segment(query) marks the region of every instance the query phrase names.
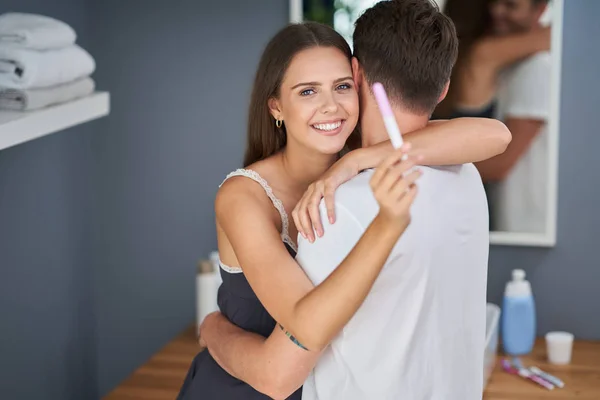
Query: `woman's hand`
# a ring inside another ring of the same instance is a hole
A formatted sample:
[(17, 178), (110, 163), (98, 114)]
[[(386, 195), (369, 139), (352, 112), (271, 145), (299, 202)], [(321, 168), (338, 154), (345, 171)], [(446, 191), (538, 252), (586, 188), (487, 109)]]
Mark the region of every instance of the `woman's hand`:
[[(376, 159), (383, 160), (386, 154), (393, 151), (388, 142), (390, 149), (376, 145), (368, 149), (360, 149), (349, 153), (336, 162), (319, 180), (312, 183), (294, 209), (292, 215), (296, 228), (301, 235), (312, 243), (315, 239), (315, 235), (321, 237), (324, 233), (319, 210), (320, 201), (324, 198), (328, 219), (331, 224), (335, 223), (335, 203), (334, 194), (339, 186), (357, 175), (361, 169), (373, 167), (380, 162)], [(408, 154), (412, 147), (407, 141), (400, 151)], [(418, 162), (424, 159), (420, 156), (413, 159)]]
[(333, 224), (335, 221), (335, 207), (334, 195), (335, 191), (340, 185), (354, 177), (359, 173), (359, 165), (352, 152), (346, 155), (336, 162), (321, 178), (310, 185), (305, 193), (292, 212), (294, 222), (299, 234), (312, 243), (315, 239), (315, 234), (320, 237), (323, 235), (323, 228), (319, 211), (319, 204), (324, 197), (329, 222)]
[(416, 180), (423, 174), (419, 169), (411, 170), (415, 165), (415, 157), (407, 157), (403, 159), (407, 152), (404, 148), (395, 151), (385, 159), (375, 171), (369, 182), (375, 198), (379, 204), (380, 208), (379, 213), (377, 217), (387, 224), (391, 223), (394, 228), (404, 231), (410, 222), (410, 207), (413, 202), (417, 192)]

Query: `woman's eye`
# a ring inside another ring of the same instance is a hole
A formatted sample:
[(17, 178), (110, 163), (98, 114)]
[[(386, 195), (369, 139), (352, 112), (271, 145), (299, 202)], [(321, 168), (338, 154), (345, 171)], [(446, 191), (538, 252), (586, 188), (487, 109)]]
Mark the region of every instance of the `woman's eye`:
[(342, 83), (344, 84), (341, 84), (336, 88), (342, 90), (346, 90), (351, 89), (352, 86), (351, 85), (347, 83)]
[(310, 95), (314, 93), (314, 90), (312, 89), (305, 89), (307, 90), (303, 90), (300, 94), (302, 96), (306, 96)]

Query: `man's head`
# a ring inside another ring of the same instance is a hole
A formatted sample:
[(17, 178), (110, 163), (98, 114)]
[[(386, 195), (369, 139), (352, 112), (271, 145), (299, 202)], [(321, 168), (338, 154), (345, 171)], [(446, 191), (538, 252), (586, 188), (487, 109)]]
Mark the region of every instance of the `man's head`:
[(393, 106), (398, 106), (411, 113), (421, 115), (430, 115), (446, 94), (452, 69), (456, 60), (458, 49), (458, 41), (455, 28), (451, 20), (440, 12), (438, 7), (428, 0), (392, 0), (379, 2), (365, 12), (356, 22), (353, 36), (354, 54), (353, 67), (360, 80), (364, 78), (365, 82), (361, 82), (361, 93), (365, 93), (364, 83), (370, 88), (374, 82), (381, 82), (387, 91)]
[(492, 26), (492, 32), (497, 35), (504, 35), (528, 31), (537, 26), (540, 18), (546, 9), (549, 0), (490, 0), (489, 9)]

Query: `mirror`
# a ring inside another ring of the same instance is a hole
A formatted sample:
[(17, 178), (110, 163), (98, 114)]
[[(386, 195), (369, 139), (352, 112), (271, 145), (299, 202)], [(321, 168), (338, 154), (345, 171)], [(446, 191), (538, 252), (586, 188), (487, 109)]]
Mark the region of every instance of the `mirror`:
[[(513, 140), (505, 153), (490, 160), (476, 164), (482, 176), (487, 194), (490, 216), (490, 243), (500, 245), (539, 246), (550, 247), (556, 244), (558, 147), (560, 99), (560, 79), (563, 0), (434, 0), (455, 23), (460, 40), (459, 58), (454, 69), (448, 97), (441, 103), (432, 118), (446, 119), (467, 116), (496, 118), (502, 121), (511, 129)], [(290, 0), (290, 21), (295, 22), (311, 20), (329, 24), (351, 43), (354, 22), (364, 10), (375, 4), (378, 0)], [(473, 49), (484, 49), (480, 52), (488, 57), (466, 57), (477, 53)]]

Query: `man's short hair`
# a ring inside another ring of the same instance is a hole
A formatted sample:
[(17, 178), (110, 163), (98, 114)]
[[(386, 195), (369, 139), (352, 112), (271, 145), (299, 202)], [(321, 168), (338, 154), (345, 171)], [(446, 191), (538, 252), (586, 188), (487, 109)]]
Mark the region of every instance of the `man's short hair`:
[(375, 82), (382, 82), (392, 102), (400, 103), (405, 108), (416, 113), (432, 113), (438, 103), (439, 98), (450, 78), (458, 54), (458, 40), (453, 22), (439, 10), (438, 6), (429, 0), (390, 0), (379, 2), (364, 12), (356, 22), (353, 37), (354, 55), (362, 66), (369, 87)]

